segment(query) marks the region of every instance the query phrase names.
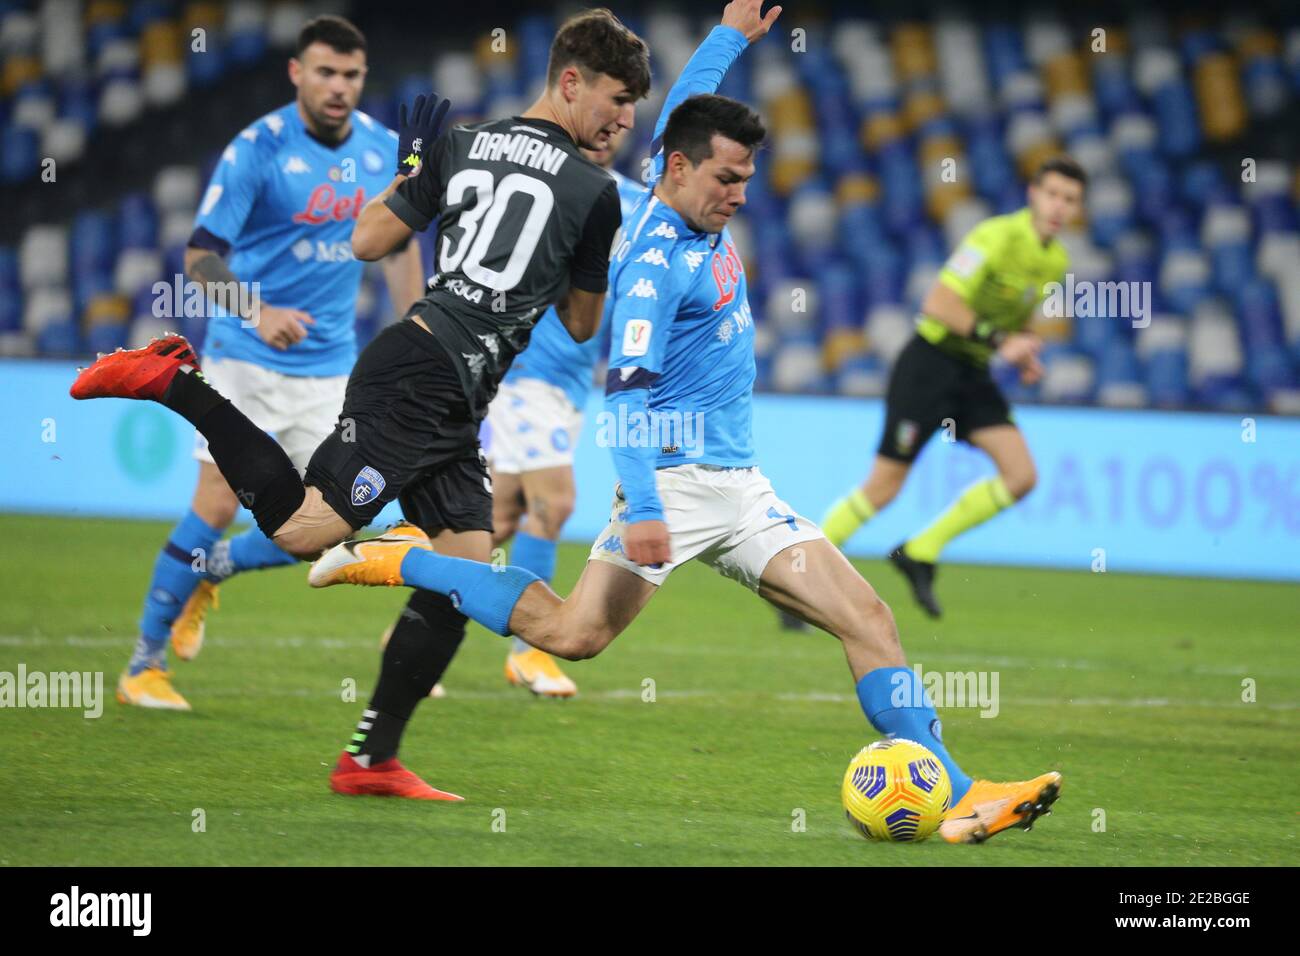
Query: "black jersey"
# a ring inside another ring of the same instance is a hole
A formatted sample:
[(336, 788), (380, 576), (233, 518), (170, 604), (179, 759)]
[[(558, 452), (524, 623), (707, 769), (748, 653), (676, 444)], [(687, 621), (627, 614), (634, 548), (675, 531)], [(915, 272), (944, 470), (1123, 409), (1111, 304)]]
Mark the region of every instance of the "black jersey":
[(532, 327), (569, 286), (598, 293), (606, 290), (610, 248), (621, 221), (618, 187), (609, 175), (584, 157), (568, 134), (558, 125), (540, 119), (515, 117), (450, 128), (431, 148), (419, 173), (400, 184), (386, 204), (411, 229), (423, 230), (437, 220), (436, 268), (426, 298), (416, 305), (434, 335), (456, 361), (472, 404), (485, 408), (515, 355), (527, 346)]

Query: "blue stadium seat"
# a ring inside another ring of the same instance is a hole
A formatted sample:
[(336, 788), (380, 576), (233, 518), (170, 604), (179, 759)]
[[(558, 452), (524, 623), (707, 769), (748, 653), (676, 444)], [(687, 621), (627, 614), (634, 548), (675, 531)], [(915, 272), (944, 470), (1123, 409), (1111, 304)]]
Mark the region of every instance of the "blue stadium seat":
[(1177, 408), (1185, 406), (1189, 400), (1187, 358), (1185, 351), (1179, 350), (1162, 350), (1150, 356), (1146, 363), (1147, 387), (1151, 403), (1159, 408)]
[(136, 192), (125, 195), (119, 204), (120, 240), (120, 248), (130, 248), (151, 249), (156, 247), (158, 240), (158, 223), (157, 214), (152, 200), (146, 193)]
[(36, 335), (37, 350), (42, 354), (57, 357), (66, 357), (78, 354), (82, 351), (80, 339), (75, 321), (70, 319), (46, 324)]
[(39, 139), (37, 132), (27, 127), (6, 124), (0, 131), (0, 182), (11, 184), (22, 182), (36, 177), (40, 172)]
[(88, 352), (111, 352), (120, 347), (126, 347), (128, 326), (124, 324), (102, 324), (93, 326), (89, 329), (85, 337), (85, 347)]

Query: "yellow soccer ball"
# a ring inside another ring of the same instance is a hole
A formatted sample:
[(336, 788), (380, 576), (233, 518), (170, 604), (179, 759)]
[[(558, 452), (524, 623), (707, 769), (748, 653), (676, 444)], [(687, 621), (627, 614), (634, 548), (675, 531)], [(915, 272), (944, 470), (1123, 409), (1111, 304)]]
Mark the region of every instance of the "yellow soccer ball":
[(898, 842), (919, 842), (936, 831), (950, 805), (953, 787), (946, 769), (930, 750), (911, 740), (896, 738), (876, 741), (858, 752), (848, 767), (843, 780), (841, 795), (848, 820), (867, 839)]

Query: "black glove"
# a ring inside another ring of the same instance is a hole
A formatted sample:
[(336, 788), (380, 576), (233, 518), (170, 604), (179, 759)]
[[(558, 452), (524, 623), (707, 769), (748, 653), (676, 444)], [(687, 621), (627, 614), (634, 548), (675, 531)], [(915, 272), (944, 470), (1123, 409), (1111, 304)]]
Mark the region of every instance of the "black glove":
[(432, 93), (417, 95), (409, 111), (406, 104), (399, 104), (399, 116), (398, 175), (411, 175), (419, 166), (423, 159), (425, 152), (437, 138), (442, 124), (450, 105), (448, 100)]

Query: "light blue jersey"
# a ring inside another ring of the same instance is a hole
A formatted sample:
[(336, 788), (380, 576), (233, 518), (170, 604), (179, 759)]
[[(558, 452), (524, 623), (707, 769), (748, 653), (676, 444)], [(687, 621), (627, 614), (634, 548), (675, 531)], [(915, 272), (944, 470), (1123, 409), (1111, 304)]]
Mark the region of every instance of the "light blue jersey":
[[(628, 506), (627, 522), (664, 518), (654, 481), (654, 469), (689, 463), (743, 468), (755, 464), (752, 436), (752, 393), (755, 377), (754, 334), (743, 265), (728, 229), (712, 234), (694, 231), (678, 213), (649, 192), (624, 221), (623, 238), (611, 262), (604, 321), (609, 325), (610, 351), (606, 390), (606, 431)], [(657, 147), (650, 178), (652, 188), (662, 173), (664, 159), (659, 142), (669, 113), (682, 99), (715, 90), (729, 66), (747, 45), (742, 35), (728, 27), (716, 27), (686, 67), (693, 83), (679, 83), (671, 92), (653, 139)]]
[[(538, 379), (562, 389), (574, 406), (580, 409), (585, 405), (596, 360), (610, 348), (609, 323), (603, 319), (597, 334), (583, 344), (575, 343), (553, 308), (548, 309), (533, 331), (528, 347), (515, 361), (504, 380)], [(747, 46), (745, 36), (730, 27), (716, 26), (702, 43), (667, 94), (654, 130), (651, 148), (656, 151), (670, 112), (690, 95), (715, 92), (728, 67)], [(610, 170), (617, 181), (625, 229), (632, 209), (649, 191), (647, 187)], [(652, 183), (662, 172), (663, 155), (657, 155), (652, 166)]]
[(209, 321), (203, 352), (205, 358), (236, 358), (291, 376), (332, 376), (349, 374), (356, 358), (355, 309), (363, 265), (353, 257), (350, 241), (353, 226), (367, 200), (382, 192), (395, 176), (396, 134), (360, 111), (352, 112), (352, 130), (344, 142), (331, 146), (310, 135), (293, 102), (250, 124), (226, 147), (201, 203), (195, 226), (230, 246), (229, 268), (243, 283), (259, 282), (262, 303), (304, 311), (314, 319), (304, 340), (282, 351), (265, 344), (254, 328), (242, 326), (240, 318), (215, 308)]
[[(583, 343), (575, 342), (553, 307), (548, 308), (533, 330), (527, 348), (514, 361), (504, 380), (511, 383), (524, 379), (537, 379), (562, 389), (572, 404), (580, 409), (584, 406), (592, 383), (593, 368), (598, 358), (608, 350), (608, 327), (603, 323), (595, 336)], [(631, 209), (648, 192), (647, 188), (613, 170), (607, 170), (617, 182), (622, 214), (625, 222)]]

